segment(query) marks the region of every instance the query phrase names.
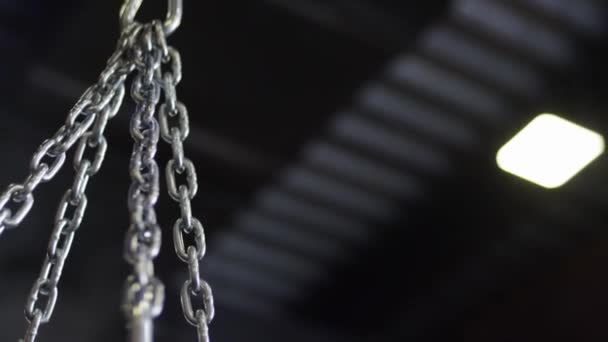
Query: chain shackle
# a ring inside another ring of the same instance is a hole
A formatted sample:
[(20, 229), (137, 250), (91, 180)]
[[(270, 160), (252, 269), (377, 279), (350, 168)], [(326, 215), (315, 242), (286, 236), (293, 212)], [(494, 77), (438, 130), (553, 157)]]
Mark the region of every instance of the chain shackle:
[[(166, 18), (162, 25), (165, 36), (169, 36), (180, 26), (183, 14), (183, 0), (168, 0), (168, 9)], [(135, 18), (144, 0), (125, 0), (125, 1), (120, 11), (120, 22), (121, 30), (125, 29), (135, 22)]]

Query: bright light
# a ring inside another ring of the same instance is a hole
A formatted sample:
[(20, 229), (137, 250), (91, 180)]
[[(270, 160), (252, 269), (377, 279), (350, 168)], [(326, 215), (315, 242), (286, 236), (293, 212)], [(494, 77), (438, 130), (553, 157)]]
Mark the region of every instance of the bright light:
[(541, 114), (534, 119), (521, 131), (499, 150), (496, 157), (498, 166), (505, 171), (537, 184), (546, 188), (556, 188), (564, 184), (591, 162), (604, 152), (605, 145), (603, 137), (597, 133), (554, 115), (550, 114)]

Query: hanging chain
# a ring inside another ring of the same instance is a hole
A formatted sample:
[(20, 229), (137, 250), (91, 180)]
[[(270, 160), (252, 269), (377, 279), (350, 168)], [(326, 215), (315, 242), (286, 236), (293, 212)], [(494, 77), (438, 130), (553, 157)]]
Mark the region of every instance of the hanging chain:
[[(133, 71), (137, 71), (131, 87), (131, 96), (137, 105), (129, 125), (134, 144), (129, 167), (132, 182), (128, 195), (130, 225), (126, 233), (124, 255), (126, 260), (132, 267), (132, 274), (127, 278), (122, 307), (129, 321), (131, 341), (148, 342), (153, 340), (153, 319), (162, 313), (164, 301), (164, 285), (155, 275), (153, 262), (160, 252), (161, 242), (161, 229), (157, 221), (155, 208), (159, 195), (159, 167), (155, 159), (160, 136), (171, 145), (173, 156), (166, 166), (166, 177), (169, 196), (179, 204), (181, 215), (173, 226), (174, 244), (178, 257), (188, 265), (189, 277), (182, 286), (180, 295), (183, 312), (187, 322), (196, 327), (199, 342), (209, 342), (208, 327), (214, 316), (213, 296), (210, 286), (200, 277), (199, 262), (205, 255), (206, 247), (204, 230), (201, 222), (192, 215), (191, 202), (198, 190), (197, 176), (194, 164), (184, 156), (183, 143), (189, 134), (189, 121), (186, 106), (177, 100), (176, 87), (181, 80), (181, 59), (177, 50), (166, 45), (166, 38), (180, 25), (182, 13), (182, 0), (169, 0), (168, 16), (164, 22), (156, 21), (146, 24), (137, 23), (134, 19), (143, 0), (126, 0), (121, 11), (122, 34), (117, 47), (100, 76), (98, 82), (87, 90), (69, 113), (66, 122), (53, 137), (43, 142), (34, 155), (30, 164), (30, 173), (23, 183), (10, 185), (6, 191), (0, 194), (0, 235), (8, 228), (14, 228), (21, 224), (34, 204), (34, 192), (39, 185), (53, 179), (65, 163), (67, 152), (78, 142), (73, 162), (75, 175), (72, 187), (67, 190), (60, 201), (42, 269), (31, 291), (26, 304), (25, 314), (28, 325), (23, 342), (34, 342), (41, 325), (50, 322), (58, 296), (58, 285), (76, 233), (83, 219), (88, 201), (85, 193), (89, 181), (101, 168), (107, 149), (107, 143), (104, 133), (108, 122), (121, 108), (125, 93), (125, 80)], [(165, 99), (159, 110), (159, 121), (155, 116), (162, 91)], [(92, 160), (85, 158), (86, 149), (93, 156)], [(185, 176), (185, 184), (178, 184), (177, 179)], [(162, 73), (163, 64), (169, 65), (170, 70)], [(194, 243), (187, 246), (184, 239), (192, 239)], [(201, 300), (201, 304), (195, 308), (194, 300)]]
[[(88, 202), (85, 192), (90, 178), (98, 172), (104, 159), (107, 148), (107, 143), (102, 130), (92, 130), (82, 136), (75, 154), (74, 161), (75, 177), (72, 187), (66, 191), (60, 202), (54, 222), (54, 228), (48, 246), (47, 252), (38, 278), (35, 282), (28, 298), (25, 310), (25, 317), (29, 324), (24, 338), (24, 342), (33, 342), (41, 324), (48, 323), (53, 313), (55, 304), (58, 294), (58, 284), (60, 280), (65, 262), (69, 254), (75, 235), (82, 221)], [(121, 84), (112, 102), (106, 107), (98, 118), (95, 127), (102, 127), (106, 125), (108, 120), (115, 115), (120, 107), (124, 94), (124, 86)], [(94, 161), (84, 158), (84, 153), (87, 148), (94, 149)]]
[[(41, 165), (40, 169), (48, 169), (47, 164), (40, 162), (42, 153), (61, 153), (61, 157), (54, 160), (64, 162), (66, 151), (77, 141), (72, 136), (79, 138), (73, 162), (75, 177), (72, 187), (67, 190), (61, 199), (54, 222), (54, 226), (40, 273), (29, 295), (25, 308), (25, 315), (28, 325), (23, 342), (34, 342), (41, 324), (49, 323), (53, 313), (58, 295), (58, 285), (77, 230), (82, 222), (88, 201), (85, 193), (89, 179), (99, 171), (104, 160), (107, 149), (107, 142), (104, 134), (108, 121), (117, 114), (123, 102), (125, 92), (124, 83), (127, 75), (132, 69), (131, 64), (124, 59), (124, 52), (132, 32), (126, 32), (121, 40), (115, 54), (110, 59), (97, 84), (89, 88), (78, 102), (68, 117), (68, 125), (62, 127), (54, 139), (47, 140), (33, 159)], [(90, 154), (94, 156), (93, 161), (84, 157), (87, 148), (91, 149)], [(74, 133), (68, 133), (68, 127), (75, 127)], [(53, 152), (53, 146), (63, 152)], [(61, 141), (69, 142), (62, 147)], [(78, 116), (82, 116), (81, 121), (77, 121)], [(27, 181), (23, 184), (35, 184)], [(21, 194), (32, 197), (31, 190), (28, 195)], [(22, 189), (30, 189), (25, 185)], [(32, 175), (27, 179), (34, 179)], [(58, 167), (52, 165), (51, 169)]]
[[(171, 145), (173, 156), (166, 166), (166, 175), (167, 187), (170, 197), (179, 204), (181, 215), (174, 224), (173, 229), (174, 246), (178, 257), (188, 265), (189, 277), (184, 283), (180, 294), (183, 313), (187, 322), (196, 327), (199, 342), (209, 342), (208, 325), (214, 318), (214, 307), (212, 291), (207, 282), (200, 278), (199, 261), (204, 257), (206, 250), (205, 234), (202, 223), (192, 215), (191, 202), (198, 190), (197, 174), (193, 162), (184, 155), (183, 143), (189, 135), (189, 118), (186, 106), (177, 100), (176, 87), (182, 78), (181, 63), (181, 58), (178, 51), (170, 47), (165, 62), (170, 65), (171, 70), (166, 72), (162, 76), (165, 103), (161, 105), (159, 112), (160, 130), (162, 138)], [(202, 307), (194, 310), (193, 299), (201, 299)], [(187, 183), (178, 185), (177, 176), (185, 176)], [(184, 237), (191, 237), (194, 241), (193, 245), (186, 246)]]
[(158, 122), (154, 115), (160, 98), (161, 86), (157, 81), (164, 51), (164, 32), (158, 29), (160, 22), (155, 22), (144, 26), (140, 40), (134, 49), (137, 72), (131, 88), (131, 94), (137, 105), (131, 121), (131, 134), (135, 142), (130, 164), (131, 186), (129, 190), (128, 201), (131, 218), (131, 223), (126, 235), (125, 244), (125, 259), (133, 266), (133, 271), (127, 280), (123, 302), (123, 309), (131, 325), (140, 320), (150, 320), (158, 316), (162, 311), (164, 299), (164, 287), (161, 281), (155, 277), (153, 260), (159, 254), (161, 242), (161, 230), (156, 218), (155, 207), (159, 194), (159, 167), (155, 160), (160, 131)]

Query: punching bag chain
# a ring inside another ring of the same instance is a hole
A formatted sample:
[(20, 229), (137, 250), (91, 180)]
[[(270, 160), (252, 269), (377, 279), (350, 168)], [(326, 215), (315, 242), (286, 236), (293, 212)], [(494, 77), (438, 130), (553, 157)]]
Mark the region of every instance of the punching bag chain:
[[(173, 235), (175, 251), (180, 259), (187, 264), (189, 277), (183, 284), (181, 292), (181, 302), (184, 315), (188, 323), (196, 327), (199, 342), (205, 342), (209, 341), (208, 332), (208, 324), (213, 320), (214, 314), (213, 298), (210, 286), (200, 277), (199, 262), (204, 256), (206, 251), (205, 235), (202, 223), (192, 215), (191, 202), (198, 192), (198, 184), (196, 170), (192, 161), (185, 157), (183, 145), (189, 134), (189, 120), (187, 108), (184, 104), (177, 100), (176, 91), (176, 85), (181, 81), (181, 58), (179, 52), (173, 48), (169, 48), (168, 53), (171, 70), (166, 72), (162, 76), (165, 103), (160, 106), (159, 113), (160, 129), (162, 138), (172, 147), (173, 158), (167, 163), (165, 172), (169, 196), (179, 204), (180, 214), (173, 227)], [(193, 306), (193, 298), (202, 298), (202, 307), (195, 310)], [(194, 244), (186, 247), (183, 236), (192, 236)], [(185, 175), (186, 180), (185, 184), (177, 184), (176, 177)]]
[[(180, 216), (172, 227), (174, 244), (178, 258), (187, 264), (188, 276), (181, 289), (180, 296), (184, 316), (187, 322), (196, 327), (198, 342), (209, 342), (208, 325), (214, 318), (213, 296), (210, 286), (200, 277), (199, 262), (205, 255), (206, 248), (203, 224), (192, 214), (191, 201), (198, 191), (196, 170), (192, 161), (185, 156), (183, 144), (189, 134), (189, 118), (186, 106), (177, 99), (176, 87), (182, 78), (182, 67), (179, 51), (167, 45), (166, 38), (179, 27), (182, 15), (182, 0), (169, 0), (168, 14), (166, 20), (141, 23), (134, 20), (143, 0), (126, 0), (120, 14), (121, 36), (115, 51), (108, 61), (96, 84), (87, 89), (70, 112), (65, 123), (53, 137), (43, 142), (33, 157), (30, 166), (30, 173), (23, 183), (10, 185), (0, 196), (0, 235), (8, 228), (14, 228), (21, 224), (33, 206), (34, 192), (39, 185), (53, 179), (65, 162), (67, 153), (76, 145), (73, 163), (75, 174), (73, 184), (65, 193), (60, 201), (42, 268), (26, 302), (25, 315), (28, 325), (23, 342), (34, 342), (40, 327), (51, 320), (58, 296), (58, 284), (76, 233), (83, 219), (88, 201), (85, 191), (89, 181), (101, 168), (108, 146), (104, 133), (109, 120), (117, 114), (122, 106), (125, 93), (125, 79), (135, 71), (129, 94), (136, 105), (130, 121), (130, 132), (134, 141), (129, 170), (132, 183), (128, 191), (128, 205), (130, 220), (124, 243), (124, 256), (132, 270), (125, 284), (122, 307), (128, 322), (129, 342), (153, 342), (154, 319), (162, 313), (165, 295), (164, 285), (155, 275), (153, 262), (160, 252), (162, 232), (156, 217), (155, 206), (159, 197), (160, 169), (156, 161), (157, 147), (160, 137), (170, 145), (173, 153), (165, 168), (169, 196), (179, 204)], [(192, 245), (186, 245), (185, 238), (193, 241)], [(178, 178), (185, 178), (183, 184), (178, 184)], [(157, 110), (162, 94), (163, 102)]]

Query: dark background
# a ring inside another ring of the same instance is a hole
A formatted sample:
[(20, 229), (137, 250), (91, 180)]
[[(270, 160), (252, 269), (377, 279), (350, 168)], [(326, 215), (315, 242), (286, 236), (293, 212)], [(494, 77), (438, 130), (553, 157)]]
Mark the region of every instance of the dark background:
[[(608, 302), (607, 165), (603, 156), (561, 189), (547, 191), (499, 171), (493, 159), (498, 148), (538, 113), (551, 111), (602, 133), (608, 132), (605, 110), (607, 13), (603, 0), (465, 0), (443, 1), (344, 0), (186, 1), (183, 25), (169, 42), (181, 51), (185, 75), (177, 94), (190, 110), (192, 132), (185, 149), (199, 172), (200, 190), (193, 208), (206, 227), (209, 247), (201, 272), (214, 288), (218, 316), (211, 327), (214, 341), (577, 341), (605, 341)], [(114, 47), (118, 34), (118, 0), (0, 0), (0, 186), (23, 180), (35, 147), (55, 132), (80, 94), (94, 81)], [(129, 181), (127, 169), (131, 145), (128, 129), (128, 111), (123, 112), (108, 126), (109, 152), (101, 173), (90, 182), (88, 214), (78, 234), (60, 286), (60, 298), (51, 324), (41, 328), (40, 341), (124, 341), (124, 321), (119, 308), (122, 283), (129, 269), (122, 259), (123, 236), (127, 226), (126, 194)], [(67, 165), (58, 178), (37, 190), (35, 210), (19, 228), (5, 232), (0, 241), (0, 341), (16, 341), (24, 329), (23, 306), (45, 252), (55, 207), (74, 173)], [(157, 326), (158, 341), (194, 341), (195, 331), (182, 319), (177, 295), (187, 269), (174, 255), (169, 228), (179, 211), (164, 192), (158, 210), (165, 234), (157, 271), (168, 287), (165, 311)], [(146, 19), (165, 17), (165, 0), (145, 1), (139, 17)], [(158, 158), (168, 160), (170, 151), (163, 145)]]

